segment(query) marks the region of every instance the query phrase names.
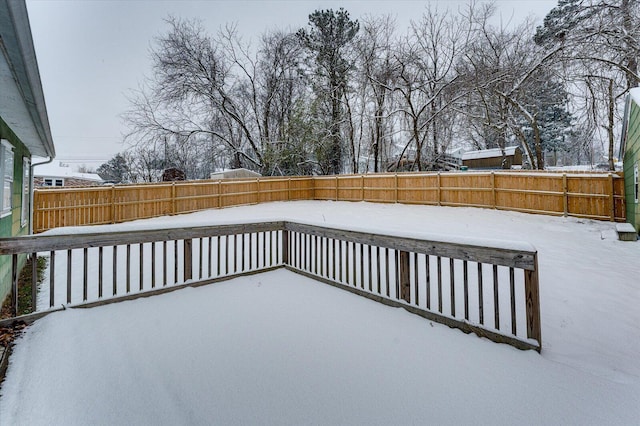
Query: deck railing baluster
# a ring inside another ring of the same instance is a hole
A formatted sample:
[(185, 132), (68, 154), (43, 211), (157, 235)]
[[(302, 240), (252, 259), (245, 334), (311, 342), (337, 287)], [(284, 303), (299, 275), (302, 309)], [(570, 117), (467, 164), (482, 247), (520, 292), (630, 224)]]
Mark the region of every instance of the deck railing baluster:
[(493, 281), (494, 303), (494, 327), (498, 330), (500, 330), (500, 324), (499, 303), (498, 280), (498, 266), (493, 264)]
[(49, 307), (53, 307), (55, 300), (55, 251), (50, 251), (50, 256), (49, 263), (50, 261), (49, 270)]
[(87, 301), (88, 299), (88, 248), (85, 247), (83, 250), (83, 301)]
[(72, 299), (72, 250), (68, 248), (67, 253), (67, 303), (70, 304)]

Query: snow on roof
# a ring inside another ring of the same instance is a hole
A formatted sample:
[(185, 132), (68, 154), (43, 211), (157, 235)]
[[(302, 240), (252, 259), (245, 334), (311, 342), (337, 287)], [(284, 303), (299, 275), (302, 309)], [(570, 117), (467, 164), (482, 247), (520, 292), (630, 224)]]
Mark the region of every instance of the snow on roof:
[(636, 87), (638, 88), (634, 88), (630, 89), (629, 93), (633, 101), (640, 106), (640, 87)]
[(249, 170), (245, 168), (238, 168), (236, 169), (226, 169), (221, 172), (210, 173), (210, 179), (236, 178), (255, 177), (259, 177), (263, 175), (254, 171)]
[(455, 147), (457, 148), (452, 148), (445, 151), (446, 154), (452, 156), (459, 158), (462, 158), (465, 152), (465, 148), (463, 147)]
[[(469, 151), (462, 154), (462, 159), (464, 160), (479, 159), (483, 158), (502, 157), (502, 150), (499, 148), (493, 148), (495, 149), (490, 149), (473, 151)], [(504, 151), (506, 156), (514, 155), (517, 148), (517, 146), (511, 146), (509, 147), (505, 147)]]
[(104, 180), (98, 175), (93, 173), (85, 173), (75, 172), (68, 164), (62, 163), (58, 160), (54, 160), (53, 162), (45, 164), (39, 165), (34, 169), (34, 176), (45, 178), (49, 177), (64, 178), (72, 178), (96, 181), (100, 181)]

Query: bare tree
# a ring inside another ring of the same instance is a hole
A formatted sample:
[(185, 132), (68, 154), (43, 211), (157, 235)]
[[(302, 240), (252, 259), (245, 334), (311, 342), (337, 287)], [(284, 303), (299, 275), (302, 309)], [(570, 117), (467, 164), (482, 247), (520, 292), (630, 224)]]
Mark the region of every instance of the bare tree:
[(535, 41), (540, 45), (550, 49), (562, 44), (571, 45), (571, 49), (564, 49), (558, 60), (562, 62), (566, 75), (567, 84), (573, 86), (576, 99), (577, 111), (581, 112), (582, 121), (591, 121), (605, 131), (604, 139), (607, 145), (609, 168), (614, 171), (614, 146), (622, 112), (622, 99), (629, 89), (638, 86), (640, 79), (638, 71), (638, 58), (640, 54), (640, 2), (633, 0), (562, 0), (547, 15), (543, 25), (539, 27), (535, 35)]
[(446, 138), (451, 132), (453, 117), (446, 117), (447, 113), (452, 113), (454, 105), (464, 97), (469, 88), (460, 84), (462, 76), (458, 64), (467, 50), (473, 29), (472, 22), (448, 10), (442, 11), (435, 7), (427, 7), (420, 21), (412, 22), (409, 32), (398, 44), (395, 60), (397, 71), (397, 79), (393, 90), (399, 95), (397, 113), (401, 114), (405, 121), (408, 138), (397, 161), (396, 168), (413, 144), (415, 153), (409, 167), (423, 170), (425, 166), (433, 167), (440, 154), (448, 148), (451, 140)]
[[(503, 26), (491, 26), (489, 18), (494, 11), (486, 5), (480, 14), (470, 17), (476, 23), (478, 30), (462, 65), (473, 87), (467, 105), (463, 111), (471, 122), (475, 122), (471, 129), (481, 130), (477, 134), (486, 137), (484, 143), (486, 147), (500, 147), (503, 151), (509, 141), (515, 137), (526, 152), (532, 167), (540, 169), (544, 168), (544, 148), (545, 144), (542, 120), (549, 119), (543, 115), (548, 106), (548, 102), (543, 102), (537, 94), (545, 91), (545, 85), (556, 77), (555, 70), (556, 59), (567, 46), (562, 43), (550, 49), (537, 46), (530, 37), (533, 31), (532, 21), (527, 20), (523, 24), (510, 28)], [(566, 99), (559, 96), (553, 96), (550, 100), (561, 110)]]

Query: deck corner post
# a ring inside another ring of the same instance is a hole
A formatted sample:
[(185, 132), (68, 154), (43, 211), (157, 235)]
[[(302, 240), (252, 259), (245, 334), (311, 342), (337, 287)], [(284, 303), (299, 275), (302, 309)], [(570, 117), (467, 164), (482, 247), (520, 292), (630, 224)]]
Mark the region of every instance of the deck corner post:
[(283, 229), (282, 232), (282, 261), (284, 265), (289, 265), (289, 232), (287, 229)]
[(192, 239), (184, 239), (184, 248), (183, 252), (184, 268), (184, 281), (190, 280), (192, 277), (192, 243), (193, 243)]
[(411, 295), (410, 282), (410, 259), (409, 252), (403, 251), (399, 251), (399, 266), (400, 294), (400, 298), (410, 304)]
[(538, 267), (537, 252), (534, 256), (534, 270), (525, 270), (525, 288), (526, 308), (527, 338), (536, 340), (539, 344), (538, 351), (542, 349), (541, 328), (539, 290), (539, 282)]

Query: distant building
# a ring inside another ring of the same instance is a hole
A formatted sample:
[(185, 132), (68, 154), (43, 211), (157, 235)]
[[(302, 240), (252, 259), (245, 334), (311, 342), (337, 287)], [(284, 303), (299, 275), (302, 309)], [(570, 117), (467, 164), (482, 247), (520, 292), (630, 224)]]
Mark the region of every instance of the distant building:
[(94, 186), (104, 184), (103, 180), (99, 175), (91, 173), (84, 173), (74, 172), (71, 167), (55, 159), (53, 162), (40, 165), (34, 168), (34, 186), (39, 187), (67, 187)]
[(636, 231), (640, 231), (640, 190), (639, 186), (640, 148), (640, 88), (635, 88), (630, 90), (627, 100), (625, 111), (622, 140), (620, 146), (620, 156), (623, 160), (623, 167), (625, 183), (626, 215), (627, 222), (632, 224)]
[(212, 173), (211, 172), (210, 179), (217, 179), (238, 178), (244, 178), (261, 177), (261, 174), (244, 168), (237, 168), (239, 169), (226, 170), (218, 172)]
[(470, 169), (510, 169), (514, 166), (522, 166), (522, 152), (520, 148), (516, 146), (511, 146), (509, 147), (505, 147), (504, 152), (500, 148), (470, 151), (464, 152), (461, 157), (463, 166), (466, 166)]
[(186, 174), (181, 170), (177, 168), (168, 168), (163, 171), (161, 179), (162, 182), (181, 181), (186, 181)]

